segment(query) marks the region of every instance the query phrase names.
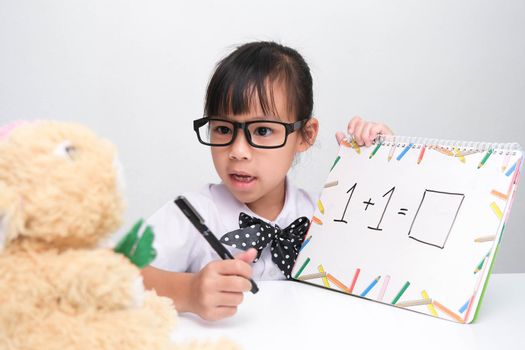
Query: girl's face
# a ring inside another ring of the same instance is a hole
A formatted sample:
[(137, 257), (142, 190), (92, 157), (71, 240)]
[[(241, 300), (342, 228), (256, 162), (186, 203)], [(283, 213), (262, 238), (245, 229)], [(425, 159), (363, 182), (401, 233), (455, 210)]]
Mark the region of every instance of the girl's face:
[[(309, 140), (304, 140), (301, 129), (289, 134), (286, 143), (283, 147), (272, 149), (253, 148), (247, 141), (244, 132), (239, 129), (236, 137), (232, 144), (224, 147), (211, 147), (213, 161), (217, 172), (225, 185), (236, 198), (258, 214), (255, 208), (280, 206), (284, 205), (285, 179), (286, 175), (291, 166), (297, 152), (302, 152), (308, 149), (315, 139), (318, 126), (316, 118), (311, 118), (305, 126), (309, 132)], [(248, 113), (230, 116), (228, 118), (238, 122), (245, 122), (253, 120), (273, 120), (287, 123), (296, 122), (295, 117), (288, 111), (286, 95), (279, 85), (275, 84), (273, 89), (274, 109), (277, 115), (271, 116), (265, 115), (256, 96), (252, 99), (252, 106)]]

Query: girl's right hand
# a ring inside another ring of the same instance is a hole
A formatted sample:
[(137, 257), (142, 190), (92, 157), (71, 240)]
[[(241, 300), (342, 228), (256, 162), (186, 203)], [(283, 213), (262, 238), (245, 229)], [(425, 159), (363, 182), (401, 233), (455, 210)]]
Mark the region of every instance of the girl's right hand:
[(192, 311), (204, 319), (210, 321), (219, 320), (224, 318), (233, 316), (237, 311), (237, 307), (243, 300), (243, 293), (251, 290), (251, 284), (249, 280), (252, 274), (252, 269), (251, 264), (258, 252), (252, 248), (247, 251), (240, 254), (235, 259), (227, 260), (219, 260), (211, 262), (205, 266), (202, 270), (194, 275), (191, 281), (190, 290), (190, 305), (192, 305)]

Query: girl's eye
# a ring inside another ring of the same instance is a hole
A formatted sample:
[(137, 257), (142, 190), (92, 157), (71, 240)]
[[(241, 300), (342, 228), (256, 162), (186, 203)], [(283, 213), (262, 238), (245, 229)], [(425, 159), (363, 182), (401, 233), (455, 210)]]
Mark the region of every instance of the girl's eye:
[(217, 126), (215, 129), (216, 132), (222, 135), (225, 135), (231, 132), (231, 129), (229, 127), (225, 126)]
[(255, 134), (257, 136), (269, 136), (273, 133), (272, 129), (271, 129), (267, 127), (258, 127), (257, 129), (256, 127)]

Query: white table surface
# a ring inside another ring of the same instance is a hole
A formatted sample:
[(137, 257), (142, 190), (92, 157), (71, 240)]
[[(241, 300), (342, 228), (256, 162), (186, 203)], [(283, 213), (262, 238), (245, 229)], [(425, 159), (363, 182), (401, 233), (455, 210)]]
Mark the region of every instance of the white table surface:
[(339, 293), (297, 282), (285, 281), (258, 281), (260, 291), (255, 296), (248, 292), (236, 315), (231, 318), (215, 322), (207, 322), (192, 314), (181, 314), (177, 329), (173, 331), (172, 337), (176, 342), (194, 339), (211, 340), (226, 337), (234, 341), (244, 349), (325, 349), (332, 346), (345, 349), (361, 348), (366, 349), (384, 348), (393, 349), (525, 349), (525, 274), (495, 274), (490, 277), (489, 285), (476, 322), (472, 324), (460, 324)]

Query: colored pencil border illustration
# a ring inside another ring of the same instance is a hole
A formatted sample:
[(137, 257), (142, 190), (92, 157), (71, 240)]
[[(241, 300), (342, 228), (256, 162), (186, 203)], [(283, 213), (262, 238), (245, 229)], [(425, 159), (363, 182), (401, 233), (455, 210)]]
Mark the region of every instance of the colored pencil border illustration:
[[(371, 300), (374, 300), (401, 308), (411, 308), (423, 306), (427, 308), (428, 312), (420, 311), (421, 312), (435, 317), (446, 318), (461, 323), (466, 323), (472, 308), (473, 300), (477, 294), (480, 287), (482, 279), (481, 274), (472, 295), (459, 310), (459, 314), (435, 299), (430, 298), (425, 289), (421, 291), (422, 299), (401, 300), (411, 285), (410, 281), (406, 281), (398, 287), (399, 289), (390, 303), (384, 301), (384, 296), (389, 284), (391, 278), (388, 274), (384, 278), (378, 276), (368, 283), (365, 288), (360, 291), (355, 290), (356, 284), (361, 273), (361, 269), (357, 268), (354, 273), (351, 282), (348, 286), (341, 279), (326, 271), (322, 263), (317, 266), (318, 272), (314, 273), (301, 274), (312, 260), (308, 257), (303, 263), (295, 275), (294, 279), (311, 283), (314, 280), (321, 280), (321, 283), (314, 283), (329, 289), (336, 290), (348, 294)], [(376, 298), (370, 297), (371, 293), (381, 281), (383, 282), (378, 293)], [(485, 256), (484, 263), (489, 260)], [(464, 313), (463, 317), (460, 315)]]

